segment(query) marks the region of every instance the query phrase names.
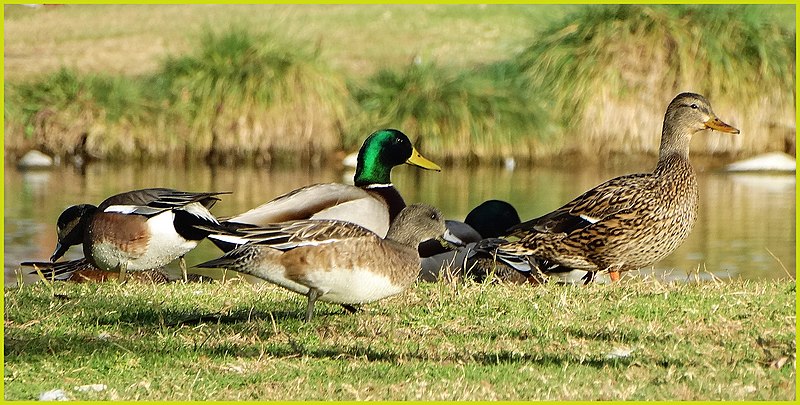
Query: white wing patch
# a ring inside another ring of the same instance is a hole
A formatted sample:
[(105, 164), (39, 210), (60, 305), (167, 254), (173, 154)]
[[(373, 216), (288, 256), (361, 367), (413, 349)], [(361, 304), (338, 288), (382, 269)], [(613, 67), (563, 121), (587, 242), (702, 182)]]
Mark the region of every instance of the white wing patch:
[(189, 213), (197, 217), (215, 224), (220, 224), (217, 220), (210, 212), (207, 208), (198, 202), (193, 202), (182, 207), (178, 208)]
[(108, 212), (126, 214), (132, 214), (136, 212), (138, 208), (141, 208), (141, 206), (129, 205), (111, 205), (104, 210), (104, 212)]
[(598, 222), (601, 219), (591, 217), (587, 215), (583, 214), (580, 214), (579, 217), (593, 224)]
[(208, 236), (209, 239), (215, 239), (221, 241), (238, 245), (246, 244), (252, 242), (252, 240), (242, 237), (231, 235), (213, 234)]

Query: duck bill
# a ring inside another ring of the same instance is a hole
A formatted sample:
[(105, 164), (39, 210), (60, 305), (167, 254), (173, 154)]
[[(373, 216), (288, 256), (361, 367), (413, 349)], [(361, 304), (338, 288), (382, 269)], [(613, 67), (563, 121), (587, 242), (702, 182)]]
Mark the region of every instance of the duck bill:
[(56, 249), (50, 259), (51, 262), (55, 262), (64, 255), (69, 248), (69, 246), (64, 245), (60, 243), (57, 243)]
[(422, 156), (416, 149), (412, 147), (412, 155), (405, 163), (415, 166), (423, 168), (429, 170), (441, 171), (441, 167), (433, 162)]
[(452, 242), (445, 237), (447, 236), (440, 236), (433, 239), (439, 242), (442, 247), (449, 250), (455, 250), (465, 245), (460, 245)]
[(723, 122), (717, 117), (714, 117), (705, 122), (705, 126), (710, 129), (715, 130), (722, 132), (734, 134), (739, 134), (740, 132), (739, 130)]

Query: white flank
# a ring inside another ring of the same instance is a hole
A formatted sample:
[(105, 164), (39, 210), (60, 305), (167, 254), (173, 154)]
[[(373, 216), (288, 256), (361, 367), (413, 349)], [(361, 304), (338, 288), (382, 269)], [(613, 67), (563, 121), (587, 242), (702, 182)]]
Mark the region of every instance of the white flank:
[(316, 288), (323, 292), (320, 300), (328, 302), (349, 304), (366, 303), (373, 302), (402, 292), (405, 288), (393, 284), (388, 277), (373, 272), (368, 269), (359, 268), (349, 269), (335, 268), (333, 269), (321, 269), (313, 271), (306, 275), (306, 280), (302, 283)]
[(126, 271), (143, 271), (161, 267), (184, 255), (196, 246), (198, 242), (186, 240), (178, 234), (174, 227), (174, 213), (168, 210), (147, 220), (147, 224), (151, 235), (148, 247), (142, 256), (132, 256), (110, 244), (94, 244), (93, 249), (93, 255), (99, 267), (108, 270), (118, 269), (121, 263), (125, 263)]

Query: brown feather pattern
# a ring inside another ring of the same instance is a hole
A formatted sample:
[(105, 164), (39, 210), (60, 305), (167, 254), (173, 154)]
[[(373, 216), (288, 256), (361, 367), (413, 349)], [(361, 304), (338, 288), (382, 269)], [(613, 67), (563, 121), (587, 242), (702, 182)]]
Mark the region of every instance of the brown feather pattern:
[(688, 160), (689, 140), (694, 133), (709, 128), (731, 133), (739, 133), (736, 129), (720, 121), (714, 114), (707, 100), (698, 94), (682, 93), (670, 103), (665, 116), (659, 160), (654, 172), (621, 176), (608, 181), (586, 192), (553, 212), (513, 227), (509, 231), (509, 236), (518, 239), (498, 247), (498, 254), (514, 256), (533, 256), (553, 261), (569, 268), (594, 272), (603, 270), (622, 271), (645, 267), (662, 259), (674, 251), (690, 233), (697, 218), (698, 202), (698, 189), (695, 174)]

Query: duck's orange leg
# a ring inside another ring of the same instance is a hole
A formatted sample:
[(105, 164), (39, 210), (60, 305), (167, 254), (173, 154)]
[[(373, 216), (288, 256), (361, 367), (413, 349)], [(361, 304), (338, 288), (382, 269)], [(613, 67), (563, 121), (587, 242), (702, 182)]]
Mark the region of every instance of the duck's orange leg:
[(620, 272), (618, 271), (609, 271), (609, 276), (612, 282), (616, 282), (619, 281), (620, 277)]

